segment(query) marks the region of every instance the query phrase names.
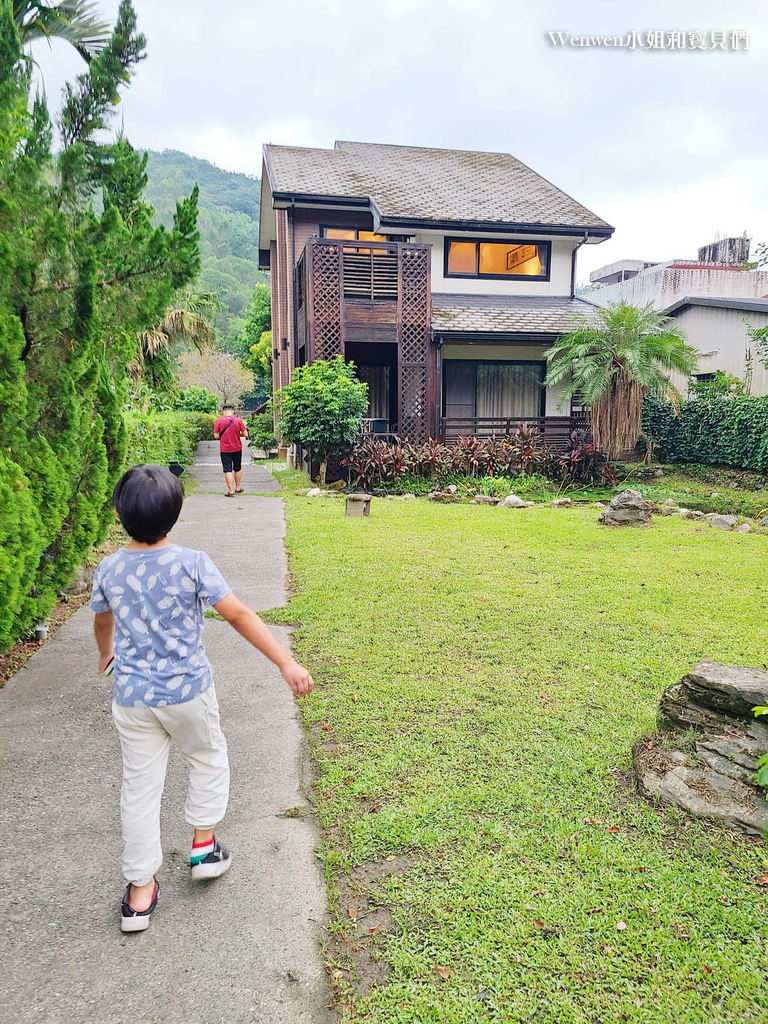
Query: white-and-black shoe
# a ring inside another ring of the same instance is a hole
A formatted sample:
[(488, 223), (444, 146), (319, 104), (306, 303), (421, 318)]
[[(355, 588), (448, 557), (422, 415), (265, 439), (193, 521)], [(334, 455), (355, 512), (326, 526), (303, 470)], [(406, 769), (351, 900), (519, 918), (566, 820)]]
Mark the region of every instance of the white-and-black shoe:
[(129, 901), (131, 889), (130, 883), (124, 895), (121, 906), (121, 932), (137, 932), (149, 928), (150, 918), (157, 905), (159, 890), (159, 885), (155, 879), (152, 901), (147, 909), (142, 911), (137, 911), (131, 908)]
[(214, 836), (208, 843), (193, 844), (192, 854), (190, 860), (191, 876), (192, 880), (202, 880), (215, 878), (221, 876), (229, 869), (231, 862), (231, 854), (219, 845)]

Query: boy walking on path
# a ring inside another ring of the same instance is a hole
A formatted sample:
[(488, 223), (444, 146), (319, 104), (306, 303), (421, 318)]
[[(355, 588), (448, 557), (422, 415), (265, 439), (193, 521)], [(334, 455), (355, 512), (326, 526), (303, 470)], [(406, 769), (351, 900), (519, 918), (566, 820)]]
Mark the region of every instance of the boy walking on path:
[(185, 818), (194, 830), (190, 866), (193, 880), (216, 878), (230, 868), (231, 856), (217, 841), (213, 830), (225, 816), (229, 790), (229, 770), (226, 741), (221, 730), (211, 668), (201, 641), (205, 604), (209, 605), (278, 667), (295, 696), (310, 693), (314, 684), (310, 675), (276, 641), (258, 616), (235, 597), (207, 554), (170, 543), (166, 536), (180, 515), (184, 495), (178, 479), (163, 467), (147, 465), (131, 468), (118, 482), (113, 497), (114, 507), (132, 542), (100, 563), (95, 573), (91, 603), (95, 616), (94, 630), (99, 649), (99, 673), (114, 673), (113, 714), (123, 753), (121, 812), (124, 849), (121, 866), (128, 884), (121, 906), (121, 930), (130, 932), (147, 928), (160, 891), (155, 876), (162, 862), (159, 815), (171, 740), (177, 744), (189, 762), (189, 785)]
[(242, 437), (248, 438), (247, 428), (243, 420), (236, 416), (233, 405), (225, 404), (222, 411), (222, 415), (214, 425), (214, 439), (220, 440), (220, 456), (227, 486), (226, 496), (231, 497), (244, 492), (241, 486), (242, 468)]

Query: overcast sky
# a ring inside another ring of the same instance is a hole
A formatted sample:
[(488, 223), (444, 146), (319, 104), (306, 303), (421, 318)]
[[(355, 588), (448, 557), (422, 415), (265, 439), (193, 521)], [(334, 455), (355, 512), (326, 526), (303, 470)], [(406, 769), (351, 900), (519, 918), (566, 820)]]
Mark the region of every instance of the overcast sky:
[[(510, 152), (616, 226), (613, 240), (580, 250), (579, 279), (598, 266), (620, 258), (665, 259), (696, 256), (696, 249), (716, 235), (749, 233), (755, 241), (768, 240), (768, 134), (766, 122), (768, 83), (768, 6), (764, 0), (645, 0), (641, 3), (585, 0), (415, 0), (182, 0), (134, 0), (140, 25), (148, 39), (148, 54), (124, 99), (122, 115), (128, 136), (136, 147), (180, 149), (226, 168), (259, 176), (263, 142), (329, 147), (338, 139)], [(748, 30), (748, 51), (554, 48), (545, 35), (552, 29), (583, 35), (625, 34), (633, 29), (643, 34), (655, 30)], [(78, 57), (62, 43), (35, 47), (53, 108), (64, 78), (81, 70)], [(118, 0), (101, 0), (100, 8), (113, 17)]]

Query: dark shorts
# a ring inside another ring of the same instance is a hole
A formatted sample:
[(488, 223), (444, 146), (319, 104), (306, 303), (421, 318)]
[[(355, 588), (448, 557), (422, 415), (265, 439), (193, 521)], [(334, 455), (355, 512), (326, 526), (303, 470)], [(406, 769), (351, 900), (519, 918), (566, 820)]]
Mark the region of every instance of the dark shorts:
[(238, 472), (241, 470), (242, 458), (242, 449), (234, 452), (220, 452), (221, 460), (224, 472)]

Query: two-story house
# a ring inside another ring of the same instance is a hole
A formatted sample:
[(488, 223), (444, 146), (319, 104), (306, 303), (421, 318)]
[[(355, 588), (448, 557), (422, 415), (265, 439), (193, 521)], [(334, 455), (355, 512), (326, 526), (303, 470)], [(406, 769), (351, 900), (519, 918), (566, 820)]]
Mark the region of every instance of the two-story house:
[(262, 177), (259, 266), (271, 271), (274, 387), (288, 383), (295, 366), (341, 353), (356, 364), (358, 376), (369, 384), (369, 428), (419, 442), (431, 436), (449, 440), (459, 434), (505, 434), (522, 422), (535, 423), (551, 441), (563, 441), (571, 430), (571, 409), (559, 409), (560, 395), (544, 388), (544, 351), (582, 316), (594, 316), (594, 306), (574, 296), (576, 254), (581, 245), (598, 243), (612, 236), (613, 228), (514, 157), (504, 154), (339, 142), (331, 150), (265, 145)]

